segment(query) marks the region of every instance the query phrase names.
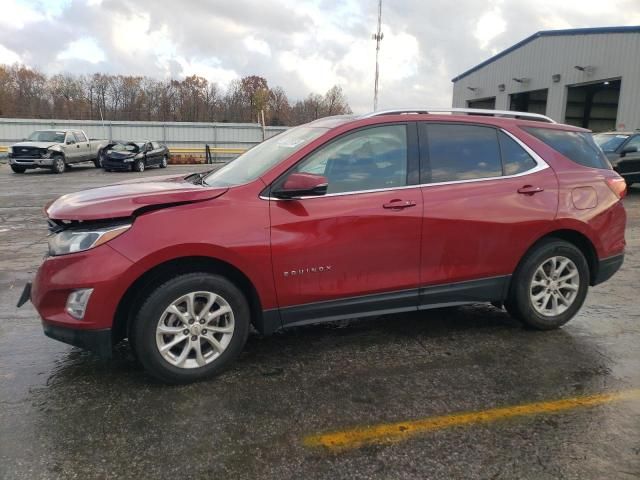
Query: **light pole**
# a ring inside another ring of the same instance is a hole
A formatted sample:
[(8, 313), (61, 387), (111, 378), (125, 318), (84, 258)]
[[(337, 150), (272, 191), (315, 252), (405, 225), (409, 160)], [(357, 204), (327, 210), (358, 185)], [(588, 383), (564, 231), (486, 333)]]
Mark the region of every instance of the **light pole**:
[(384, 36), (381, 30), (382, 0), (379, 0), (378, 7), (378, 16), (377, 33), (372, 34), (372, 39), (376, 40), (376, 59), (375, 78), (374, 95), (374, 99), (373, 110), (376, 111), (378, 104), (378, 96), (379, 74), (379, 58), (380, 43)]

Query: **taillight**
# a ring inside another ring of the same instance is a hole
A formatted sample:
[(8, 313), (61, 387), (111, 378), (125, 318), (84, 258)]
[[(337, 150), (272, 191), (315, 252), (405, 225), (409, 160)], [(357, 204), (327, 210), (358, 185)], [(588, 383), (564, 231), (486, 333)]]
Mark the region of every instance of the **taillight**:
[(626, 195), (627, 190), (627, 186), (625, 180), (621, 177), (616, 177), (612, 178), (607, 178), (606, 182), (610, 189), (621, 199)]

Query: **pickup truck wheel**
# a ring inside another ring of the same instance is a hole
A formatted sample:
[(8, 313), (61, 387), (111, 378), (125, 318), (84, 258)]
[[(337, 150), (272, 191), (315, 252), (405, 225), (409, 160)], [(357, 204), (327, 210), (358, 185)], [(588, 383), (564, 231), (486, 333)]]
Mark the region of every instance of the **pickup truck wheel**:
[(162, 159), (160, 164), (160, 168), (167, 168), (168, 164), (168, 160), (166, 154)]
[(21, 166), (15, 165), (11, 165), (11, 168), (14, 173), (22, 174), (25, 173), (26, 169), (26, 168)]
[(133, 169), (133, 171), (139, 172), (143, 172), (145, 169), (145, 164), (144, 160), (140, 159), (135, 162), (132, 167)]
[(54, 157), (53, 161), (52, 170), (54, 173), (59, 174), (64, 173), (66, 169), (66, 164), (64, 158), (59, 155)]
[(542, 242), (531, 250), (518, 268), (511, 281), (510, 292), (504, 307), (512, 316), (521, 321), (528, 327), (540, 330), (546, 330), (558, 328), (568, 322), (580, 309), (586, 297), (589, 283), (589, 268), (585, 257), (579, 249), (572, 244), (559, 239), (549, 239)]
[(234, 284), (222, 276), (200, 272), (180, 275), (157, 287), (142, 304), (134, 318), (130, 333), (130, 340), (142, 365), (154, 377), (168, 384), (184, 384), (204, 379), (219, 373), (241, 353), (248, 335), (250, 319), (250, 310), (246, 298)]

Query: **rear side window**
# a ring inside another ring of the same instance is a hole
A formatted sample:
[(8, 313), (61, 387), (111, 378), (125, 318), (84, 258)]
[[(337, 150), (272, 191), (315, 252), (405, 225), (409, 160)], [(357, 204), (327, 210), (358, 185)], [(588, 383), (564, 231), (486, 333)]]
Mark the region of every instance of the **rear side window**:
[(502, 176), (502, 169), (498, 139), (496, 129), (489, 127), (463, 125), (423, 124), (421, 126), (421, 139), (426, 131), (428, 150), (428, 160), (430, 167), (423, 175), (431, 178), (421, 178), (421, 183), (432, 183), (475, 179)]
[(548, 129), (546, 128), (524, 127), (525, 132), (526, 131), (566, 157), (578, 164), (588, 167), (606, 169), (611, 169), (609, 163), (601, 150), (594, 141), (590, 132), (578, 132)]
[(537, 166), (536, 162), (519, 144), (506, 134), (501, 131), (498, 134), (504, 170), (504, 175), (514, 175), (525, 172)]

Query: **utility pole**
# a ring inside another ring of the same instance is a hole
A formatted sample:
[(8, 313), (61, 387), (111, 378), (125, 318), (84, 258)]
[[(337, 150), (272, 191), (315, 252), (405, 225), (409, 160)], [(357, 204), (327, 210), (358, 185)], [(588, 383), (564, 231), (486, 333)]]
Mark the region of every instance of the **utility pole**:
[(376, 111), (378, 106), (378, 96), (379, 74), (379, 57), (380, 43), (384, 36), (381, 30), (382, 1), (383, 0), (379, 0), (378, 5), (378, 14), (377, 33), (372, 34), (372, 39), (376, 40), (376, 57), (375, 78), (374, 95), (374, 99), (373, 110)]

